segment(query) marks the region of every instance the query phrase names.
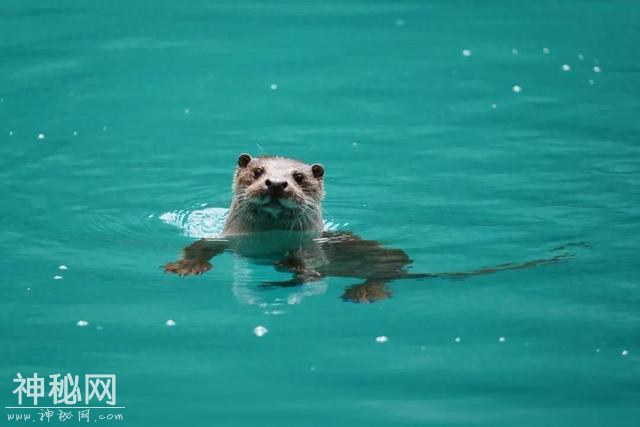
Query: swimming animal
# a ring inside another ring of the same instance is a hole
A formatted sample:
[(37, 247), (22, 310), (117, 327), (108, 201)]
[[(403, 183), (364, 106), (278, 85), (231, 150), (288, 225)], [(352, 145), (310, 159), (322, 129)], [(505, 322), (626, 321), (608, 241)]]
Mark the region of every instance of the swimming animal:
[(284, 157), (267, 156), (254, 158), (244, 152), (238, 158), (232, 186), (233, 197), (220, 239), (201, 239), (183, 249), (182, 258), (164, 266), (164, 271), (184, 276), (202, 274), (212, 268), (210, 261), (214, 256), (230, 250), (259, 262), (274, 265), (277, 270), (291, 273), (291, 279), (284, 281), (262, 283), (266, 287), (281, 287), (294, 286), (332, 276), (357, 278), (360, 282), (347, 287), (342, 296), (342, 300), (360, 303), (374, 302), (391, 297), (389, 282), (400, 279), (435, 278), (459, 278), (563, 262), (571, 256), (564, 250), (552, 257), (521, 263), (511, 263), (465, 272), (427, 273), (414, 273), (407, 270), (413, 262), (403, 250), (385, 247), (376, 241), (363, 239), (349, 232), (324, 231), (322, 209), (325, 169), (320, 163), (309, 164)]

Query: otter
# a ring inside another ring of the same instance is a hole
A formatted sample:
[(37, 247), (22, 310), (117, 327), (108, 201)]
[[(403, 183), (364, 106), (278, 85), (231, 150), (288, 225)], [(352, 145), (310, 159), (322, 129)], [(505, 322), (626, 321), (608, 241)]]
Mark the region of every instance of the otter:
[(323, 182), (325, 170), (321, 163), (307, 164), (300, 161), (282, 157), (266, 156), (254, 158), (244, 152), (238, 158), (232, 186), (233, 197), (220, 239), (201, 239), (183, 249), (182, 259), (164, 265), (164, 271), (182, 276), (203, 274), (212, 268), (210, 259), (226, 250), (231, 250), (256, 261), (273, 265), (278, 270), (292, 275), (289, 280), (277, 282), (264, 282), (261, 286), (270, 287), (296, 286), (331, 276), (359, 278), (362, 282), (349, 286), (342, 295), (342, 300), (360, 303), (370, 303), (390, 298), (389, 282), (400, 279), (445, 278), (456, 279), (508, 270), (520, 269), (562, 262), (572, 256), (563, 250), (568, 246), (556, 248), (562, 252), (549, 258), (520, 263), (510, 263), (466, 272), (414, 273), (407, 271), (413, 262), (403, 250), (382, 246), (378, 241), (363, 239), (350, 232), (324, 231), (322, 204), (325, 195)]

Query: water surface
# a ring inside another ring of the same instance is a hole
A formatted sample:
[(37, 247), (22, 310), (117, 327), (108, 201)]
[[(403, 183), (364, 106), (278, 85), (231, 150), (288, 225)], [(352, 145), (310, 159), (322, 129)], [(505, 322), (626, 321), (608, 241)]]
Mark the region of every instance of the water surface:
[[(126, 425), (392, 425), (574, 426), (635, 425), (640, 417), (639, 211), (640, 9), (636, 1), (539, 1), (529, 3), (496, 1), (166, 2), (71, 2), (5, 1), (0, 10), (0, 144), (2, 285), (0, 291), (0, 397), (4, 407), (17, 404), (12, 378), (21, 373), (115, 373)], [(181, 278), (163, 274), (160, 268), (200, 233), (217, 233), (220, 211), (229, 205), (231, 174), (239, 152), (279, 154), (325, 164), (327, 223), (408, 252), (415, 272), (463, 270), (548, 256), (552, 248), (571, 242), (588, 242), (592, 248), (575, 248), (571, 262), (456, 281), (407, 280), (393, 284), (394, 298), (371, 306), (342, 303), (340, 296), (353, 279), (331, 278), (295, 289), (260, 290), (262, 280), (287, 280), (286, 275), (229, 254), (214, 259), (215, 269), (201, 277)], [(269, 331), (260, 338), (253, 331), (258, 325)]]

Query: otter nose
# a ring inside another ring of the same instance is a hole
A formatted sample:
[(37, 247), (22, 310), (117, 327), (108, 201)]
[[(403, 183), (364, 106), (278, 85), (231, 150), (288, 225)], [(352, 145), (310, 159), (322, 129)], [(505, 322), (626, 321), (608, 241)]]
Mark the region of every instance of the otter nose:
[(279, 196), (283, 194), (285, 189), (288, 185), (288, 181), (277, 181), (268, 179), (264, 182), (267, 187), (270, 194), (275, 196)]

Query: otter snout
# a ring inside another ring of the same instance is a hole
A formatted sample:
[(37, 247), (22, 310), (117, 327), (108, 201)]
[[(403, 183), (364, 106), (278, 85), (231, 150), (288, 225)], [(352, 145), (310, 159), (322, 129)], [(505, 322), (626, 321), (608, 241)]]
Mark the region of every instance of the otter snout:
[(265, 179), (265, 185), (267, 188), (267, 192), (270, 196), (278, 198), (284, 196), (288, 183), (285, 179), (281, 181), (277, 180)]

